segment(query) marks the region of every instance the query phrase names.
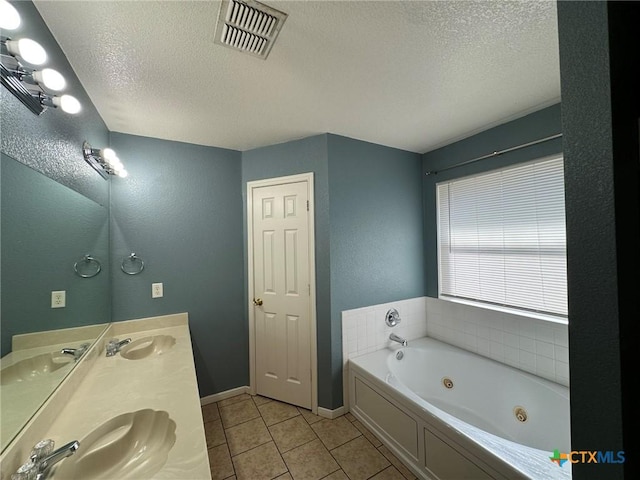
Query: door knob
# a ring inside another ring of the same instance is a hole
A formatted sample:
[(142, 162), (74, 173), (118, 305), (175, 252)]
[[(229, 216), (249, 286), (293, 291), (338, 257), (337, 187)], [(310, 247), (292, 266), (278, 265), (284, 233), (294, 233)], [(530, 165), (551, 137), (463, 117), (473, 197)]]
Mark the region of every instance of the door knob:
[(263, 303), (262, 299), (258, 298), (254, 298), (253, 300), (253, 304), (256, 306), (260, 306), (264, 304)]

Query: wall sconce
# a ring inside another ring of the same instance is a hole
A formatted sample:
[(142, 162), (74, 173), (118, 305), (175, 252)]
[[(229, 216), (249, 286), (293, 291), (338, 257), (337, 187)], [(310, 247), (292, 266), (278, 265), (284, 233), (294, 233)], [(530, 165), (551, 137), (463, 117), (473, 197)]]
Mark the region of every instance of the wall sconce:
[(113, 150), (109, 148), (99, 149), (94, 149), (85, 141), (83, 144), (83, 154), (84, 158), (103, 178), (107, 179), (111, 175), (116, 175), (122, 178), (126, 177), (128, 173), (124, 168), (122, 163)]
[[(66, 82), (63, 76), (55, 70), (50, 68), (36, 69), (47, 62), (47, 54), (43, 47), (33, 40), (27, 38), (13, 39), (0, 35), (0, 63), (1, 83), (33, 113), (39, 115), (45, 111), (47, 107), (59, 108), (67, 113), (74, 114), (80, 112), (81, 106), (78, 100), (69, 94), (58, 96), (49, 93), (62, 91), (66, 86)], [(0, 0), (0, 30), (14, 30), (20, 26), (21, 22), (20, 16), (15, 7), (6, 0)]]

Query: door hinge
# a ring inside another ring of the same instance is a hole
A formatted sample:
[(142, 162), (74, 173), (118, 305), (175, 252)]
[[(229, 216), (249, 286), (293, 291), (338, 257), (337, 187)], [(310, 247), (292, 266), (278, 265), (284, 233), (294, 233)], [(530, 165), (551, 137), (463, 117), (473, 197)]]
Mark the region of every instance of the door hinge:
[(309, 200), (307, 200), (306, 203), (306, 208), (308, 212), (309, 210)]
[(310, 296), (311, 291), (310, 290), (310, 284), (308, 284), (308, 295)]

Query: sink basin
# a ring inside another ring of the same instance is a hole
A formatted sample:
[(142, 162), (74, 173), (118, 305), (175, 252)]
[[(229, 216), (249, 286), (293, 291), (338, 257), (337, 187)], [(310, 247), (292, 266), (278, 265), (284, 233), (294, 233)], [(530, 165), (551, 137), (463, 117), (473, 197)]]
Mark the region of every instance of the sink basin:
[(120, 355), (124, 358), (131, 360), (135, 360), (145, 358), (154, 355), (162, 354), (171, 348), (172, 348), (176, 341), (173, 336), (163, 335), (156, 335), (142, 338), (135, 340), (123, 347), (120, 351)]
[(31, 381), (70, 365), (74, 363), (73, 357), (55, 352), (42, 354), (19, 361), (1, 370), (0, 375), (0, 385), (4, 386), (20, 382)]
[(168, 455), (176, 440), (175, 430), (176, 425), (167, 412), (148, 409), (144, 409), (117, 416), (101, 425), (80, 441), (80, 446), (76, 453), (62, 461), (53, 473), (53, 480), (77, 480), (120, 479), (143, 480), (152, 478), (166, 462)]

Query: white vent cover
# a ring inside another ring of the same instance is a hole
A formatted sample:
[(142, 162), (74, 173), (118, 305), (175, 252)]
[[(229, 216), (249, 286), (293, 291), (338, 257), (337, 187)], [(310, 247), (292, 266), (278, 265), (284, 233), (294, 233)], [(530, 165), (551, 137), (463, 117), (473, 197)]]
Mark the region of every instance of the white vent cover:
[(287, 17), (286, 14), (254, 0), (223, 0), (219, 12), (215, 38), (215, 43), (233, 48), (260, 58), (266, 59), (281, 28)]

